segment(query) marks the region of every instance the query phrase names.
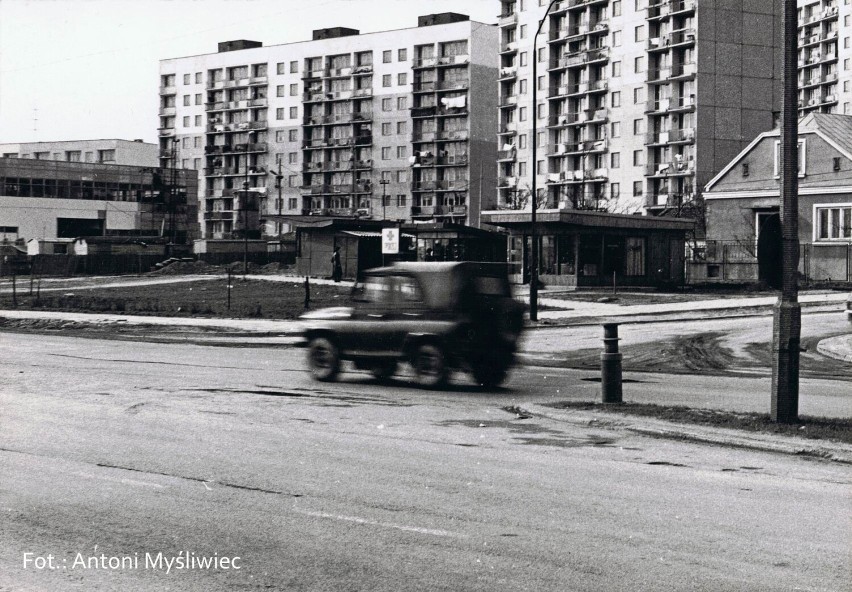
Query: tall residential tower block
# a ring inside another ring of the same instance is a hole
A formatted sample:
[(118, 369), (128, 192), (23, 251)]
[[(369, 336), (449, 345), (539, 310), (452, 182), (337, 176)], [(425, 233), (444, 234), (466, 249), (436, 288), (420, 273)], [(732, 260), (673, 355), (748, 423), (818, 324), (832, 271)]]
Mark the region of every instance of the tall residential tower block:
[[(533, 173), (537, 175), (538, 207), (594, 209), (620, 213), (648, 212), (661, 213), (695, 199), (698, 191), (757, 135), (771, 129), (781, 105), (781, 22), (783, 3), (770, 1), (658, 0), (502, 0), (499, 19), (500, 37), (499, 207), (524, 208), (530, 200)], [(537, 162), (531, 162), (531, 143), (537, 142)], [(537, 85), (537, 104), (532, 105), (532, 84)], [(537, 60), (537, 80), (532, 80), (532, 61)], [(535, 32), (543, 19), (543, 25), (533, 52)]]
[(252, 233), (277, 234), (302, 217), (317, 216), (415, 221), (447, 221), (479, 226), (479, 210), (492, 208), (496, 202), (497, 26), (471, 21), (464, 14), (444, 13), (419, 17), (418, 27), (364, 34), (342, 27), (314, 30), (313, 40), (266, 47), (257, 42), (243, 40), (220, 43), (218, 53), (163, 60), (160, 67), (160, 137), (163, 158), (200, 159), (203, 163), (200, 200), (206, 238), (219, 238)]

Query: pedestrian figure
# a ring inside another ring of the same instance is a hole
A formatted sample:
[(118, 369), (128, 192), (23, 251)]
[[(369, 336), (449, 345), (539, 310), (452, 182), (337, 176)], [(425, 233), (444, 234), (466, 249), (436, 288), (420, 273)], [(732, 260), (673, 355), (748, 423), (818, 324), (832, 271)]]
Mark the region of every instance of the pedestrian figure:
[(425, 253), (425, 261), (433, 261), (435, 260), (434, 255), (432, 248), (427, 248), (426, 252)]
[(332, 277), (333, 281), (338, 282), (342, 279), (342, 269), (339, 250), (339, 247), (335, 246), (334, 251), (331, 257), (332, 271)]

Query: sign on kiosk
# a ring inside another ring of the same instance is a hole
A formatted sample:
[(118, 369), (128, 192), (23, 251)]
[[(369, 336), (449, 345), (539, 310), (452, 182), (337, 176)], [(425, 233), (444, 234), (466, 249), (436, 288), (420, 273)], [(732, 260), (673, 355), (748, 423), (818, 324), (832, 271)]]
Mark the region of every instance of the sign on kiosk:
[(399, 228), (386, 228), (382, 230), (382, 254), (399, 254), (399, 236), (400, 232)]

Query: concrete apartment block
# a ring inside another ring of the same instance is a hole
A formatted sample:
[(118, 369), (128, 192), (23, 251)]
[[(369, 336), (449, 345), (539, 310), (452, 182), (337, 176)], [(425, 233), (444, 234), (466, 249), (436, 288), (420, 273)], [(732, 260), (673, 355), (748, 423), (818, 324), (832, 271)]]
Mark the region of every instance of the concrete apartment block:
[[(675, 210), (694, 199), (703, 185), (759, 133), (773, 129), (773, 114), (780, 110), (781, 3), (716, 0), (563, 0), (552, 5), (545, 0), (502, 0), (499, 20), (501, 40), (498, 207), (511, 209), (528, 207), (533, 170), (537, 170), (538, 205), (545, 208), (596, 209), (622, 213), (648, 212), (661, 214)], [(537, 44), (538, 103), (534, 109), (531, 102), (533, 38), (539, 21), (546, 20)], [(532, 117), (536, 118), (537, 163), (531, 163)]]
[[(203, 161), (199, 194), (202, 225), (207, 238), (228, 238), (249, 231), (270, 236), (289, 230), (293, 223), (329, 217), (415, 221), (449, 221), (478, 226), (481, 201), (489, 208), (495, 203), (497, 28), (454, 13), (420, 16), (417, 27), (363, 34), (344, 27), (314, 30), (313, 40), (266, 47), (255, 41), (238, 40), (220, 44), (218, 53), (163, 60), (160, 66), (160, 144), (162, 159), (178, 158)], [(262, 228), (251, 228), (250, 202), (259, 204)]]
[(811, 112), (852, 114), (852, 19), (852, 6), (848, 0), (798, 0), (798, 48), (799, 110), (801, 116)]

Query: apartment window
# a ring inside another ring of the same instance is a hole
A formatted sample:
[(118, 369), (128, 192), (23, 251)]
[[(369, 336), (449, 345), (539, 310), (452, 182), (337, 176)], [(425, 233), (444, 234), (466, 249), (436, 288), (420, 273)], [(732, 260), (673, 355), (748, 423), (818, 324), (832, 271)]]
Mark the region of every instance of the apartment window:
[(644, 133), (644, 119), (635, 119), (633, 122), (633, 135), (640, 135)]
[(286, 69), (285, 68), (286, 64), (283, 62), (279, 62), (281, 63), (277, 63), (276, 70), (278, 75), (282, 75), (286, 73)]
[(195, 94), (195, 105), (201, 105), (202, 103), (202, 96), (199, 92), (198, 94)]
[(620, 137), (621, 133), (621, 123), (619, 122), (612, 122), (611, 125), (611, 137), (615, 138)]
[(611, 94), (611, 105), (614, 109), (621, 106), (621, 95), (620, 91), (613, 91)]
[(381, 156), (382, 160), (389, 160), (391, 156), (391, 148), (389, 147), (382, 147), (381, 150)]
[(743, 163), (742, 166), (742, 176), (747, 178), (750, 174), (749, 165), (748, 163)]
[(614, 17), (621, 16), (622, 11), (621, 6), (621, 0), (613, 0), (612, 5), (612, 14)]
[(536, 174), (541, 175), (545, 173), (545, 161), (541, 160), (538, 160), (536, 164)]
[(382, 76), (382, 86), (385, 87), (391, 87), (392, 83), (392, 75), (388, 74), (386, 74)]
[(407, 147), (405, 146), (397, 146), (396, 150), (396, 154), (397, 158), (403, 158), (407, 157)]
[(849, 58), (845, 58), (843, 63), (844, 65), (844, 70), (848, 70), (847, 71), (850, 69), (850, 60)]
[(396, 172), (396, 182), (399, 183), (403, 183), (407, 182), (407, 171), (403, 170), (400, 170)]
[(520, 55), (520, 66), (523, 67), (527, 66), (528, 61), (527, 60), (527, 52), (521, 52)]
[(642, 166), (644, 163), (644, 151), (640, 149), (641, 150), (634, 150), (633, 155), (633, 166)]
[(98, 150), (98, 162), (103, 163), (114, 162), (116, 158), (114, 149), (106, 149), (104, 150)]
[(384, 50), (383, 53), (383, 63), (391, 63), (392, 59), (392, 51), (390, 50)]
[(288, 186), (291, 187), (298, 187), (299, 185), (298, 175), (291, 175), (289, 176), (288, 177)]
[(407, 73), (399, 73), (398, 76), (397, 83), (399, 86), (403, 86), (407, 84)]
[(391, 98), (383, 98), (382, 101), (382, 111), (391, 111), (393, 107), (392, 100)]
[(852, 237), (852, 203), (843, 203), (841, 204), (818, 204), (814, 206), (814, 241), (849, 241)]
[(543, 147), (547, 145), (547, 141), (546, 132), (538, 132), (537, 135), (538, 145), (539, 147)]
[(634, 71), (635, 73), (639, 73), (644, 71), (644, 57), (640, 56), (635, 58), (634, 63)]
[[(85, 162), (94, 162), (94, 153), (92, 152), (85, 152), (84, 156)], [(15, 158), (18, 156), (14, 155), (8, 155), (4, 154), (4, 157), (10, 157)], [(26, 158), (26, 156), (23, 157)]]
[(644, 87), (638, 87), (634, 89), (633, 93), (634, 95), (634, 104), (641, 104), (644, 100)]
[(193, 142), (194, 148), (200, 148), (201, 146), (201, 138), (200, 136), (196, 136), (193, 138)]
[(400, 48), (402, 49), (398, 49), (398, 61), (402, 62), (407, 60), (407, 49), (405, 48)]
[(612, 36), (612, 44), (615, 48), (616, 47), (621, 45), (621, 31), (613, 31)]
[(50, 154), (49, 152), (35, 152), (33, 156), (34, 156), (34, 159), (39, 160), (49, 160)]
[(635, 8), (637, 12), (643, 10), (647, 7), (647, 0), (636, 0), (635, 3)]
[(407, 122), (403, 121), (399, 121), (401, 122), (397, 122), (397, 128), (396, 133), (400, 135), (407, 133)]
[(187, 128), (191, 126), (190, 121), (190, 117), (188, 116), (184, 116), (183, 119), (183, 127), (186, 128)]
[(292, 119), (297, 119), (298, 117), (298, 107), (294, 106), (291, 106), (289, 110), (289, 118)]
[(381, 131), (383, 136), (388, 136), (392, 134), (392, 124), (389, 122), (384, 122), (381, 127)]
[(546, 117), (547, 112), (546, 114), (547, 105), (542, 103), (537, 105), (537, 118), (540, 119)]
[(276, 142), (284, 142), (286, 138), (286, 135), (285, 130), (279, 130), (277, 131), (276, 132)]
[(521, 177), (526, 177), (527, 175), (527, 162), (519, 162), (518, 165), (518, 175)]
[(523, 79), (519, 81), (519, 93), (517, 94), (527, 94), (527, 79)]
[(611, 168), (620, 168), (620, 153), (618, 152), (615, 152), (611, 153)]
[(397, 109), (399, 110), (403, 110), (407, 109), (407, 97), (398, 97), (397, 100)]
[(636, 42), (640, 42), (644, 40), (645, 36), (644, 29), (644, 25), (635, 26), (634, 39)]
[(298, 130), (292, 129), (294, 130), (289, 130), (289, 140), (290, 142), (294, 142), (298, 141)]
[(183, 105), (186, 106), (190, 106), (191, 104), (191, 96), (189, 95), (184, 95), (183, 98)]
[(283, 120), (284, 118), (284, 112), (285, 112), (284, 108), (277, 108), (276, 111), (276, 120)]
[(616, 199), (620, 197), (620, 184), (618, 183), (611, 183), (610, 188), (610, 194), (612, 199)]
[(642, 181), (634, 181), (633, 184), (633, 195), (638, 197), (643, 195), (643, 188)]
[(298, 206), (298, 198), (288, 198), (288, 209), (292, 210), (297, 208)]
[(298, 71), (298, 61), (295, 60), (290, 62), (290, 73), (297, 73)]
[(538, 79), (538, 90), (544, 90), (546, 87), (546, 77), (544, 76), (539, 76)]
[(170, 74), (168, 75), (161, 75), (161, 87), (170, 87), (175, 86), (175, 74)]
[(289, 88), (290, 96), (297, 96), (298, 94), (298, 84), (296, 83), (292, 83)]
[(184, 137), (181, 142), (182, 148), (186, 149), (190, 147), (190, 138), (188, 137)]
[(298, 162), (298, 153), (296, 152), (292, 152), (288, 153), (288, 163), (291, 164), (297, 164)]
[(538, 62), (541, 63), (547, 61), (547, 49), (548, 48), (544, 47), (538, 49)]
[(193, 169), (196, 170), (200, 170), (201, 166), (201, 159), (199, 158), (194, 158), (193, 161)]
[(188, 85), (191, 84), (191, 75), (187, 73), (183, 75), (183, 83), (184, 85)]
[(398, 194), (396, 198), (396, 203), (397, 207), (405, 207), (407, 204), (407, 196), (403, 194)]
[(198, 127), (202, 125), (202, 117), (201, 115), (198, 115), (194, 116), (194, 124), (197, 128)]
[(525, 134), (523, 134), (518, 136), (518, 148), (521, 149), (526, 149), (527, 147), (528, 136)]
[(181, 168), (184, 169), (189, 169), (189, 159), (182, 159), (181, 162)]
[(521, 24), (519, 28), (519, 39), (525, 39), (527, 36), (527, 25), (525, 24)]
[(81, 151), (66, 151), (66, 161), (71, 162), (81, 162)]
[(195, 72), (195, 83), (198, 84), (202, 83), (202, 74), (201, 72), (197, 72), (196, 74)]
[(276, 96), (278, 97), (282, 97), (286, 96), (286, 86), (284, 85), (278, 85), (276, 88)]
[(528, 108), (526, 107), (522, 107), (518, 110), (519, 116), (519, 121), (523, 122), (527, 120), (527, 112)]
[(612, 64), (612, 77), (617, 77), (621, 76), (621, 62), (619, 61), (613, 61)]

